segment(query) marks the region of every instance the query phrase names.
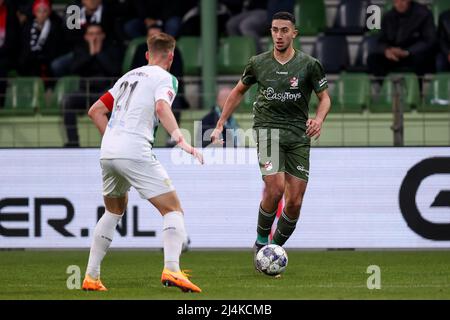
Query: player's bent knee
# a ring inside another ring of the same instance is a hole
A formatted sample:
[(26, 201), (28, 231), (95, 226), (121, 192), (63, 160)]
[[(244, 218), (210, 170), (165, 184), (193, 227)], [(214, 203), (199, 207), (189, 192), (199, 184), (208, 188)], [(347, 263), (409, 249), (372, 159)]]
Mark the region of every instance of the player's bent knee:
[(301, 204), (286, 204), (285, 207), (289, 212), (298, 213), (300, 212), (301, 208)]
[(161, 215), (165, 215), (166, 213), (174, 211), (183, 212), (180, 202), (177, 195), (175, 191), (170, 191), (172, 192), (165, 193), (152, 198), (148, 199), (157, 209), (161, 214)]
[(276, 202), (280, 201), (283, 196), (284, 190), (283, 188), (279, 187), (266, 187), (265, 191), (264, 192), (264, 197), (272, 200)]
[(128, 202), (128, 198), (126, 194), (125, 196), (121, 197), (110, 197), (104, 196), (104, 201), (106, 210), (113, 214), (119, 215), (123, 215), (126, 209)]
[(296, 218), (300, 215), (301, 205), (301, 201), (286, 201), (285, 205), (285, 209), (284, 209), (287, 215), (291, 218)]

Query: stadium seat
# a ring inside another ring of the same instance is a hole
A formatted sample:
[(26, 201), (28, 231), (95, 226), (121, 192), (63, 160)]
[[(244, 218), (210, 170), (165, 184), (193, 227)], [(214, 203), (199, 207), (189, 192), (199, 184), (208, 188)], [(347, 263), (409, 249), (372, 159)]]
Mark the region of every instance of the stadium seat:
[(146, 42), (146, 37), (140, 37), (134, 39), (130, 41), (126, 50), (125, 55), (123, 59), (122, 66), (122, 73), (124, 74), (130, 70), (132, 69), (133, 60), (136, 53), (138, 47), (142, 44)]
[(348, 46), (347, 41), (345, 36), (333, 35), (324, 35), (318, 37), (315, 44), (312, 55), (319, 60), (322, 64), (326, 73), (338, 73), (343, 70), (346, 69), (349, 64), (349, 57)]
[(374, 113), (379, 112), (392, 112), (393, 92), (394, 87), (393, 82), (393, 77), (403, 76), (405, 80), (404, 105), (404, 111), (410, 111), (411, 109), (420, 105), (420, 93), (419, 82), (416, 74), (412, 73), (392, 73), (386, 77), (383, 83), (380, 94), (374, 99), (372, 101), (369, 106), (369, 110)]
[(445, 11), (449, 9), (450, 9), (450, 0), (434, 0), (431, 8), (432, 10), (433, 15), (434, 19), (436, 25), (438, 25), (438, 22), (440, 14)]
[(370, 82), (369, 75), (365, 73), (347, 73), (343, 72), (335, 84), (331, 99), (333, 100), (331, 112), (354, 112), (359, 113), (363, 111), (363, 109), (368, 107), (370, 103)]
[(60, 114), (61, 110), (62, 100), (66, 94), (74, 92), (78, 90), (80, 86), (80, 76), (67, 76), (59, 79), (56, 84), (53, 93), (50, 103), (45, 106), (40, 108), (40, 113), (44, 115), (56, 115)]
[(183, 69), (184, 75), (193, 76), (198, 76), (201, 72), (202, 58), (201, 54), (202, 50), (201, 45), (201, 41), (199, 37), (180, 37), (177, 42), (177, 46), (181, 54), (183, 61)]
[(27, 115), (34, 114), (37, 109), (45, 105), (44, 86), (42, 79), (38, 77), (19, 77), (15, 78), (9, 78), (8, 85), (6, 92), (5, 105), (1, 113), (5, 115)]
[(17, 70), (13, 69), (11, 70), (9, 70), (7, 74), (7, 76), (8, 78), (15, 77), (19, 76)]
[(383, 7), (383, 11), (382, 13), (383, 15), (389, 11), (393, 8), (393, 1), (386, 1)]
[(368, 72), (367, 60), (369, 53), (374, 51), (376, 47), (377, 43), (378, 36), (374, 34), (367, 34), (358, 46), (356, 55), (355, 64), (347, 69), (348, 71), (359, 72)]
[(247, 64), (250, 57), (256, 54), (256, 46), (255, 41), (252, 37), (240, 36), (229, 36), (231, 37), (222, 38), (220, 42), (219, 54), (218, 63), (218, 73), (222, 75), (231, 75), (242, 74), (243, 70)]
[(363, 34), (366, 28), (366, 19), (367, 15), (366, 11), (371, 1), (365, 0), (342, 0), (337, 8), (337, 12), (333, 28), (328, 29), (326, 33), (333, 34), (342, 34), (351, 35), (349, 34), (358, 35)]
[(255, 101), (258, 88), (258, 85), (254, 83), (246, 93), (244, 96), (242, 102), (241, 100), (240, 108), (236, 109), (240, 112), (252, 112), (253, 110), (253, 104)]
[(326, 29), (326, 13), (325, 4), (323, 0), (296, 0), (294, 8), (294, 15), (296, 19), (298, 29), (301, 36), (315, 36)]
[(429, 86), (425, 91), (424, 98), (423, 102), (418, 109), (418, 111), (425, 112), (429, 111), (434, 112), (450, 112), (450, 73), (439, 73), (435, 74)]

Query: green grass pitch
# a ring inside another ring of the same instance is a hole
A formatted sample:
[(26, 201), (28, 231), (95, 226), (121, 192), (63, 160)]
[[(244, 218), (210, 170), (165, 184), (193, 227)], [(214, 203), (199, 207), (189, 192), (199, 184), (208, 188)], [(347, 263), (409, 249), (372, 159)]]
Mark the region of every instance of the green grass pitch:
[[(289, 262), (286, 272), (278, 279), (259, 274), (253, 270), (251, 251), (191, 251), (182, 255), (182, 268), (192, 269), (192, 281), (202, 288), (203, 292), (199, 294), (183, 293), (176, 288), (165, 288), (160, 283), (163, 255), (158, 251), (123, 251), (117, 250), (108, 253), (102, 266), (102, 279), (109, 292), (87, 292), (67, 289), (66, 282), (70, 275), (65, 272), (69, 265), (79, 265), (83, 275), (87, 261), (89, 251), (0, 251), (0, 299), (211, 299), (407, 299), (450, 299), (450, 251), (302, 251), (288, 250)], [(370, 274), (366, 273), (368, 265), (378, 265), (381, 270), (381, 289), (368, 290), (367, 281)]]

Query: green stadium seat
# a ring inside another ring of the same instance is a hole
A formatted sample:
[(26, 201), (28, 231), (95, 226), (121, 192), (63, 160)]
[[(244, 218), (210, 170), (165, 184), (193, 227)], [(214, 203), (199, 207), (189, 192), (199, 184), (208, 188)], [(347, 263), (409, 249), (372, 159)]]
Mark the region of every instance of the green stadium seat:
[(443, 12), (449, 9), (450, 9), (450, 0), (434, 0), (431, 9), (433, 14), (434, 20), (436, 25), (438, 25), (439, 15)]
[(300, 36), (304, 35), (307, 36), (314, 36), (326, 29), (326, 13), (325, 4), (323, 0), (296, 0), (294, 8), (294, 15), (296, 19), (296, 23), (299, 30)]
[(51, 99), (50, 103), (43, 107), (39, 110), (41, 114), (46, 115), (56, 115), (60, 114), (63, 99), (66, 94), (74, 92), (78, 90), (80, 86), (80, 76), (66, 76), (59, 79), (56, 84)]
[(180, 37), (177, 41), (177, 46), (179, 50), (183, 60), (183, 69), (184, 75), (193, 76), (197, 76), (201, 74), (202, 58), (202, 54), (201, 41), (199, 37)]
[(256, 46), (255, 41), (252, 37), (240, 36), (229, 36), (231, 37), (222, 38), (220, 42), (219, 54), (218, 63), (218, 73), (224, 75), (229, 75), (242, 74), (243, 71), (248, 62), (249, 58), (256, 54)]
[(387, 0), (389, 1), (386, 1), (383, 7), (383, 13), (382, 11), (383, 16), (385, 14), (393, 8), (393, 2), (391, 0)]
[(336, 82), (331, 99), (332, 99), (332, 112), (354, 112), (359, 113), (363, 111), (363, 109), (369, 107), (370, 101), (370, 80), (368, 74), (364, 73), (342, 73)]
[(254, 83), (246, 93), (244, 96), (239, 108), (238, 107), (237, 111), (242, 112), (252, 112), (253, 110), (253, 103), (255, 102), (258, 89), (258, 85)]
[(146, 42), (146, 37), (140, 37), (134, 39), (130, 41), (126, 50), (124, 58), (122, 64), (122, 73), (124, 74), (130, 70), (132, 69), (133, 60), (135, 56), (138, 47), (142, 44)]
[(45, 103), (44, 86), (42, 79), (38, 77), (18, 77), (8, 79), (8, 86), (6, 92), (5, 103), (4, 107), (1, 111), (2, 114), (7, 115), (27, 115), (34, 114), (38, 108), (44, 107)]
[(19, 76), (17, 72), (17, 70), (13, 69), (11, 70), (9, 70), (7, 74), (7, 76), (8, 78), (17, 77)]
[(450, 73), (439, 73), (435, 74), (429, 86), (425, 91), (423, 104), (418, 108), (418, 111), (425, 112), (450, 112)]
[(413, 108), (420, 106), (420, 93), (419, 82), (416, 74), (412, 73), (392, 73), (386, 77), (383, 83), (380, 94), (377, 98), (372, 100), (368, 109), (372, 112), (392, 112), (393, 90), (393, 78), (397, 76), (404, 76), (405, 80), (404, 111), (409, 111)]

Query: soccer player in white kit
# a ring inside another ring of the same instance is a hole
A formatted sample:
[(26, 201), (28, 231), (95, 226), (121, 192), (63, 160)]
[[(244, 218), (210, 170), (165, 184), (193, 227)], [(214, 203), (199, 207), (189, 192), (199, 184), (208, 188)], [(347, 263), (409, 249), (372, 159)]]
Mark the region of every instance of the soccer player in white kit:
[[(132, 185), (144, 200), (146, 199), (157, 208), (163, 217), (163, 225), (164, 267), (161, 279), (162, 285), (179, 287), (182, 291), (201, 292), (201, 289), (189, 280), (187, 274), (180, 269), (179, 262), (183, 242), (186, 236), (183, 212), (178, 197), (166, 171), (152, 152), (155, 130), (159, 121), (182, 149), (196, 157), (203, 164), (203, 155), (185, 141), (171, 110), (171, 105), (177, 92), (177, 79), (168, 72), (172, 63), (175, 44), (175, 39), (169, 35), (162, 33), (148, 38), (147, 65), (130, 71), (120, 78), (111, 89), (92, 105), (88, 114), (103, 136), (100, 162), (102, 170), (105, 212), (95, 227), (86, 274), (83, 284), (83, 290), (103, 291), (107, 290), (100, 280), (100, 265), (112, 241), (115, 229), (127, 206), (127, 192)], [(111, 117), (108, 122), (107, 114), (112, 111)]]

